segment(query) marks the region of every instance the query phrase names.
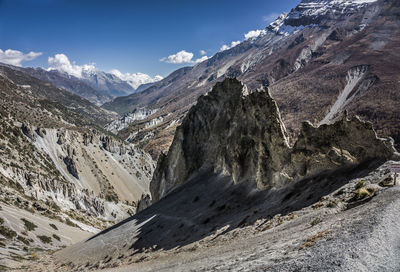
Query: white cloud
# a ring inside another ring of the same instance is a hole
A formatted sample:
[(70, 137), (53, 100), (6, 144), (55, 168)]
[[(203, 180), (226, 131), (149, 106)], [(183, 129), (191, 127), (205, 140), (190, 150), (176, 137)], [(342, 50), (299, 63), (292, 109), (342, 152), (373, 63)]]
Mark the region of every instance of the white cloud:
[(240, 41), (232, 41), (230, 46), (225, 44), (220, 48), (220, 51), (224, 51), (234, 47), (242, 42)]
[(261, 35), (265, 35), (266, 33), (266, 31), (264, 30), (252, 30), (248, 32), (249, 33), (244, 34), (246, 40), (255, 38)]
[(160, 59), (160, 61), (168, 63), (176, 64), (191, 63), (192, 63), (192, 59), (194, 55), (193, 53), (185, 51), (186, 50), (182, 50), (177, 53), (164, 58)]
[[(168, 63), (177, 64), (182, 64), (186, 63), (191, 64), (196, 64), (204, 61), (208, 59), (210, 57), (206, 56), (202, 56), (202, 57), (197, 59), (193, 59), (194, 55), (193, 53), (182, 50), (177, 53), (164, 58), (160, 59), (160, 61)], [(206, 53), (204, 50), (199, 51), (202, 55)]]
[(16, 66), (22, 66), (22, 62), (29, 61), (30, 61), (38, 57), (43, 54), (40, 52), (34, 52), (32, 51), (26, 54), (20, 51), (16, 50), (8, 49), (4, 51), (0, 49), (0, 62)]
[(48, 70), (56, 70), (67, 73), (68, 74), (80, 78), (82, 77), (82, 72), (85, 71), (95, 71), (96, 69), (94, 64), (92, 63), (93, 64), (76, 65), (75, 63), (71, 63), (68, 58), (65, 54), (57, 54), (53, 57), (49, 57), (48, 60), (49, 67)]
[(270, 23), (277, 19), (278, 18), (280, 14), (278, 13), (270, 13), (263, 17), (263, 20), (268, 23)]
[(202, 57), (195, 60), (194, 62), (196, 63), (200, 63), (210, 58), (207, 56), (202, 56)]
[(127, 82), (135, 89), (137, 89), (141, 84), (152, 83), (163, 79), (163, 77), (159, 75), (157, 75), (153, 78), (150, 76), (146, 74), (142, 73), (132, 73), (134, 74), (126, 73), (122, 73), (118, 70), (117, 69), (113, 69), (110, 73)]
[(206, 55), (206, 51), (204, 50), (200, 50), (200, 54), (203, 56)]

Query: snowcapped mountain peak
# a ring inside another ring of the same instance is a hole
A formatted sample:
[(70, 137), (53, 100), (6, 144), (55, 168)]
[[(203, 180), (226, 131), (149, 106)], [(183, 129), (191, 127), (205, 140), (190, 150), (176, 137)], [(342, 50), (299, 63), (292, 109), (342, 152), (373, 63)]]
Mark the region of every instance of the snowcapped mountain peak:
[(137, 89), (140, 85), (144, 84), (153, 83), (159, 81), (163, 79), (163, 77), (159, 75), (157, 75), (153, 78), (146, 74), (142, 73), (121, 73), (119, 70), (115, 69), (110, 72), (110, 74), (122, 80), (127, 82), (132, 88)]
[[(297, 26), (294, 26), (286, 24), (286, 20), (290, 17), (290, 13), (282, 13), (280, 16), (267, 27), (267, 30), (271, 31), (279, 35), (287, 36), (291, 34), (301, 30), (305, 28), (306, 26), (301, 25)], [(308, 25), (308, 27), (311, 27), (316, 25), (311, 24), (313, 25)]]
[(283, 13), (267, 27), (267, 30), (271, 31), (277, 34), (286, 36), (308, 27), (314, 27), (319, 25), (322, 20), (322, 17), (326, 15), (336, 15), (354, 13), (361, 7), (377, 2), (377, 0), (304, 0), (294, 9), (293, 9), (288, 13)]
[[(340, 13), (345, 13), (357, 7), (367, 5), (375, 2), (378, 0), (304, 0), (297, 6), (298, 7), (294, 10), (300, 13), (300, 15), (306, 15), (310, 16), (323, 15), (331, 12)], [(295, 13), (297, 12), (292, 12)]]
[(96, 68), (95, 63), (79, 65), (74, 62), (71, 62), (65, 54), (57, 54), (53, 57), (49, 57), (48, 60), (49, 67), (46, 71), (56, 71), (67, 78), (74, 78), (80, 80), (96, 90), (108, 95), (115, 96), (128, 95), (136, 91), (136, 90), (140, 85), (145, 84), (153, 83), (162, 79), (161, 75), (153, 78), (146, 74), (141, 73), (129, 74), (130, 73), (123, 74), (116, 69), (108, 73), (102, 71)]

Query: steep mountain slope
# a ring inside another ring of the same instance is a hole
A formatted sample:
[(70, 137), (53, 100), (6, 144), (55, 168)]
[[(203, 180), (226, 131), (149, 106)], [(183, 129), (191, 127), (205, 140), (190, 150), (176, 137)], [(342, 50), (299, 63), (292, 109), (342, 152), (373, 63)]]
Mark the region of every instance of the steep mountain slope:
[(5, 66), (14, 70), (20, 71), (33, 77), (49, 83), (59, 88), (61, 88), (86, 99), (98, 106), (110, 101), (114, 98), (120, 96), (139, 92), (151, 86), (154, 83), (147, 80), (155, 81), (157, 79), (146, 79), (143, 81), (148, 83), (138, 85), (122, 79), (116, 75), (95, 69), (84, 69), (80, 76), (68, 74), (67, 72), (61, 71), (55, 69), (47, 70), (40, 68), (29, 68), (13, 66), (11, 65), (2, 64), (0, 65)]
[[(356, 237), (346, 244), (354, 250), (348, 254), (337, 247), (339, 241), (346, 239), (348, 230), (358, 230), (364, 234), (370, 232), (370, 228), (360, 228), (359, 221), (367, 222), (371, 217), (380, 215), (382, 210), (398, 196), (398, 191), (387, 190), (385, 186), (391, 186), (393, 182), (389, 169), (391, 162), (383, 163), (389, 159), (400, 159), (394, 148), (391, 139), (378, 139), (371, 125), (356, 118), (351, 119), (345, 118), (333, 124), (315, 127), (305, 122), (300, 136), (293, 148), (288, 146), (283, 124), (275, 102), (266, 91), (260, 90), (250, 93), (238, 80), (226, 79), (205, 96), (200, 97), (196, 105), (189, 111), (175, 135), (173, 143), (167, 155), (160, 158), (151, 186), (154, 204), (130, 218), (84, 241), (57, 252), (48, 267), (62, 271), (75, 270), (93, 270), (130, 264), (113, 269), (116, 271), (186, 271), (192, 269), (199, 271), (231, 270), (236, 271), (282, 271), (298, 258), (307, 256), (307, 266), (296, 265), (300, 271), (318, 271), (320, 254), (339, 254), (342, 258), (323, 263), (325, 270), (339, 271), (342, 264), (353, 265), (347, 258), (361, 247), (362, 238)], [(311, 256), (310, 252), (317, 243), (328, 239), (336, 246)], [(367, 260), (363, 255), (360, 251), (360, 262)], [(383, 247), (392, 250), (392, 244)], [(390, 231), (396, 226), (392, 224)]]
[[(79, 97), (21, 72), (0, 65), (0, 208), (0, 241), (2, 258), (0, 264), (10, 267), (29, 259), (37, 258), (34, 248), (45, 250), (53, 250), (75, 242), (80, 238), (87, 237), (88, 232), (95, 233), (109, 225), (135, 213), (136, 207), (143, 194), (149, 194), (149, 182), (155, 166), (150, 156), (134, 146), (106, 133), (101, 126), (113, 119), (115, 114), (102, 109)], [(27, 224), (23, 219), (29, 220)]]
[[(23, 103), (28, 103), (33, 107), (38, 107), (38, 111), (46, 109), (52, 112), (58, 112), (68, 122), (78, 125), (86, 125), (90, 123), (97, 125), (103, 125), (115, 119), (117, 115), (94, 105), (85, 99), (58, 88), (46, 82), (39, 80), (20, 71), (17, 71), (7, 66), (0, 65), (0, 74), (2, 78), (3, 87), (2, 92), (9, 93), (10, 101), (12, 101), (11, 97), (15, 98), (17, 103), (18, 99)], [(30, 113), (25, 110), (20, 110), (10, 107), (9, 109), (12, 113), (24, 115), (21, 120), (29, 119), (31, 117)], [(21, 95), (17, 95), (14, 90), (26, 90)], [(31, 102), (24, 96), (32, 96), (32, 102)], [(35, 99), (39, 104), (34, 104)], [(52, 121), (52, 119), (46, 120), (43, 121)], [(4, 105), (9, 107), (11, 105)]]
[(90, 85), (83, 81), (73, 76), (54, 70), (48, 71), (41, 68), (19, 68), (23, 72), (28, 74), (43, 81), (48, 82), (57, 87), (62, 88), (73, 93), (82, 97), (99, 106), (106, 102), (112, 100), (113, 96), (105, 92), (101, 92), (95, 88), (91, 87)]
[[(236, 77), (253, 89), (267, 85), (281, 110), (283, 120), (293, 142), (300, 131), (302, 121), (308, 119), (314, 124), (331, 122), (342, 116), (345, 110), (372, 122), (380, 135), (391, 136), (399, 141), (399, 125), (396, 121), (400, 113), (396, 106), (399, 102), (399, 94), (398, 76), (395, 71), (399, 71), (400, 21), (398, 14), (400, 9), (398, 1), (390, 0), (366, 1), (335, 1), (303, 1), (287, 14), (281, 15), (278, 19), (265, 29), (265, 33), (256, 38), (246, 40), (233, 48), (218, 53), (208, 60), (194, 66), (180, 69), (141, 93), (118, 98), (103, 107), (123, 114), (142, 109), (155, 112), (145, 119), (133, 121), (119, 131), (119, 135), (135, 142), (139, 142), (155, 157), (168, 148), (175, 128), (199, 96), (209, 91), (215, 83), (227, 77)], [(157, 124), (149, 128), (144, 124), (157, 121)]]

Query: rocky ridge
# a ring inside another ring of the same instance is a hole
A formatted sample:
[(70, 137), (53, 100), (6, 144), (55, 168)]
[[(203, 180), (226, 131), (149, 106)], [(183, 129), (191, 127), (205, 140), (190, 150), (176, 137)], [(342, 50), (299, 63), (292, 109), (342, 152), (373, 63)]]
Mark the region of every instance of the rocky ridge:
[(384, 161), (392, 158), (395, 152), (393, 139), (378, 139), (371, 124), (363, 122), (357, 117), (349, 119), (345, 117), (341, 120), (331, 125), (322, 125), (316, 128), (309, 122), (304, 122), (298, 138), (293, 147), (288, 146), (289, 141), (275, 101), (271, 97), (268, 91), (258, 90), (250, 93), (244, 85), (235, 79), (226, 79), (221, 83), (217, 83), (213, 90), (206, 95), (200, 97), (196, 105), (191, 109), (177, 129), (173, 142), (167, 155), (161, 155), (158, 165), (150, 185), (153, 200), (157, 201), (164, 196), (181, 185), (194, 175), (206, 169), (232, 176), (234, 182), (239, 183), (247, 181), (256, 183), (259, 189), (278, 188), (325, 171), (331, 171), (346, 166), (360, 164), (370, 160), (380, 160)]

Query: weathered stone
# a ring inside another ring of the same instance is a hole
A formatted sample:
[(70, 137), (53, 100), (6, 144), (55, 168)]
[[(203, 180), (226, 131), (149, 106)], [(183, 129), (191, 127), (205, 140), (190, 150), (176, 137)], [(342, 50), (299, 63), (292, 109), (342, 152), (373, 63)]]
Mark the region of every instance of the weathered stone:
[(141, 199), (138, 201), (137, 206), (136, 213), (137, 213), (145, 209), (151, 205), (151, 198), (149, 194), (142, 194)]
[(395, 151), (392, 139), (378, 139), (370, 123), (366, 123), (355, 117), (349, 120), (346, 116), (343, 120), (331, 125), (323, 125), (317, 128), (313, 126), (309, 122), (305, 122), (299, 137), (293, 148), (289, 147), (285, 129), (276, 104), (267, 91), (259, 90), (248, 94), (247, 90), (237, 79), (227, 79), (217, 84), (208, 95), (200, 97), (196, 105), (192, 108), (176, 131), (174, 139), (167, 155), (161, 155), (150, 186), (153, 201), (157, 201), (177, 187), (185, 183), (188, 178), (200, 171), (206, 170), (223, 173), (232, 177), (235, 183), (248, 181), (255, 182), (259, 189), (278, 188), (312, 175), (328, 170), (334, 170), (347, 165), (356, 165), (369, 160), (392, 158)]
[(79, 179), (78, 171), (75, 164), (74, 159), (68, 156), (63, 159), (63, 160), (66, 166), (69, 173), (76, 178)]
[(57, 144), (62, 145), (66, 142), (66, 134), (65, 136), (66, 132), (63, 130), (59, 130), (57, 133), (58, 141), (57, 139)]
[(46, 133), (46, 130), (42, 128), (38, 128), (40, 127), (36, 128), (35, 132), (41, 137), (43, 138)]
[(22, 123), (21, 129), (22, 133), (26, 136), (31, 140), (35, 140), (35, 135), (33, 129), (28, 124)]

